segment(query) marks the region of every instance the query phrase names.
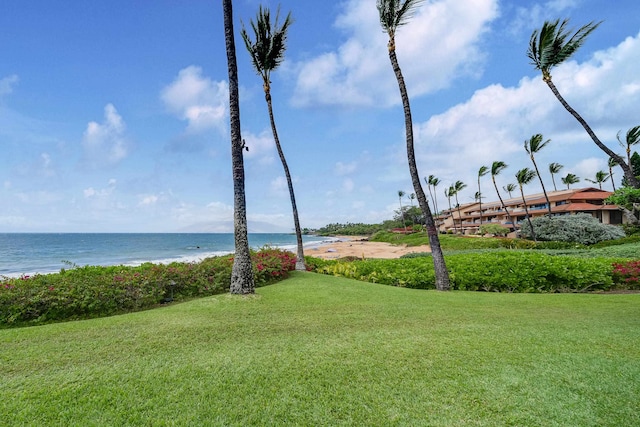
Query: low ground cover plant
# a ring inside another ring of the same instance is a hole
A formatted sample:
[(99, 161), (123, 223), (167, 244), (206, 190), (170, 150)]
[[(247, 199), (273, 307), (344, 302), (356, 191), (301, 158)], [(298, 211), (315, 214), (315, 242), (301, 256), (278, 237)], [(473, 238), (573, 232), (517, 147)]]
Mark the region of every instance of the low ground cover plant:
[[(445, 256), (452, 284), (452, 289), (474, 291), (520, 292), (561, 292), (604, 291), (621, 288), (627, 288), (627, 281), (614, 277), (614, 263), (625, 261), (614, 258), (586, 258), (567, 256), (555, 256), (536, 251), (506, 251), (502, 250), (469, 254), (453, 254)], [(328, 261), (318, 266), (315, 271), (320, 273), (351, 278), (364, 281), (402, 287), (425, 289), (435, 289), (435, 276), (432, 263), (423, 257), (388, 260)]]
[[(112, 266), (108, 267), (88, 266), (64, 269), (54, 274), (23, 276), (19, 278), (0, 278), (0, 327), (9, 325), (38, 324), (53, 321), (99, 317), (149, 308), (159, 304), (222, 293), (229, 289), (233, 256), (210, 257), (198, 263), (144, 264), (136, 267), (126, 266)], [(295, 254), (272, 248), (264, 248), (252, 254), (256, 286), (263, 286), (286, 278), (289, 272), (295, 269)]]

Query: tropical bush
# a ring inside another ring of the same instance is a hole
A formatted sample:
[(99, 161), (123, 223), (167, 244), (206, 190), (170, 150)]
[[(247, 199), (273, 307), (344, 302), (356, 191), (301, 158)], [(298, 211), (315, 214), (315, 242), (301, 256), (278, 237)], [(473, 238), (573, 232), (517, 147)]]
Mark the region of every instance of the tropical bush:
[[(614, 225), (602, 224), (595, 218), (588, 214), (581, 213), (574, 215), (568, 215), (548, 217), (547, 216), (537, 217), (531, 220), (535, 233), (537, 239), (545, 241), (554, 241), (578, 243), (585, 245), (591, 245), (603, 241), (617, 239), (625, 237), (625, 233), (621, 228)], [(528, 223), (523, 223), (521, 228), (522, 236), (528, 238), (532, 238), (531, 230)]]
[[(107, 267), (89, 266), (63, 269), (59, 273), (11, 278), (0, 278), (0, 325), (36, 324), (53, 321), (99, 317), (149, 308), (159, 304), (222, 293), (229, 289), (233, 256), (211, 257), (198, 263), (144, 264), (136, 267), (126, 266), (113, 266)], [(289, 271), (295, 270), (295, 254), (277, 249), (265, 248), (257, 252), (251, 252), (256, 286), (263, 286), (286, 278)]]
[(505, 236), (509, 233), (508, 229), (497, 224), (483, 224), (479, 229), (479, 235), (485, 235), (489, 234), (497, 236)]
[[(479, 253), (447, 255), (446, 261), (450, 274), (453, 289), (477, 291), (522, 292), (569, 292), (591, 290), (610, 290), (614, 285), (612, 274), (614, 262), (623, 262), (614, 258), (585, 258), (566, 256), (554, 256), (538, 252), (491, 251)], [(403, 287), (425, 289), (435, 289), (435, 276), (432, 263), (422, 258), (404, 258), (397, 260), (363, 260), (352, 262), (329, 261), (315, 271), (320, 273), (346, 277), (364, 281)]]
[(615, 283), (621, 285), (626, 289), (640, 289), (640, 260), (636, 260), (634, 261), (629, 261), (613, 264), (613, 279)]

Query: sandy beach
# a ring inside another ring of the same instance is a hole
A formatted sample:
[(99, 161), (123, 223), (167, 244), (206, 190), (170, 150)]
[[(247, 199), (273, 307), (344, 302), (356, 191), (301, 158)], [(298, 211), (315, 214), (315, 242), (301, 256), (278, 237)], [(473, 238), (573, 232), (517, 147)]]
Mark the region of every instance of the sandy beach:
[(328, 242), (315, 247), (305, 249), (305, 255), (325, 259), (336, 259), (348, 256), (354, 256), (362, 258), (377, 258), (392, 259), (399, 258), (403, 255), (415, 252), (430, 252), (430, 248), (428, 245), (407, 247), (406, 245), (394, 245), (382, 242), (369, 242), (366, 237), (360, 236), (337, 236), (335, 242)]

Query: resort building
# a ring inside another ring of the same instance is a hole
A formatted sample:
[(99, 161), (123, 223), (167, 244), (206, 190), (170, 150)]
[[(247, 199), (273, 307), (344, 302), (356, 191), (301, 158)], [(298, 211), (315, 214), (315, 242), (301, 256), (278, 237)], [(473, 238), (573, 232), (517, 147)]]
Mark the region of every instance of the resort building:
[[(590, 214), (605, 224), (623, 224), (623, 215), (618, 206), (605, 204), (604, 200), (613, 193), (596, 188), (589, 187), (586, 188), (547, 192), (551, 208), (552, 215), (570, 215), (578, 213), (586, 213)], [(478, 233), (481, 221), (480, 203), (474, 202), (442, 211), (437, 217), (437, 223), (440, 232), (455, 232), (469, 235)], [(499, 201), (482, 202), (482, 224), (498, 224), (510, 229), (513, 228), (504, 209)], [(527, 219), (522, 197), (502, 199), (517, 229)], [(543, 193), (525, 195), (527, 208), (531, 217), (543, 216), (548, 214), (548, 205)]]

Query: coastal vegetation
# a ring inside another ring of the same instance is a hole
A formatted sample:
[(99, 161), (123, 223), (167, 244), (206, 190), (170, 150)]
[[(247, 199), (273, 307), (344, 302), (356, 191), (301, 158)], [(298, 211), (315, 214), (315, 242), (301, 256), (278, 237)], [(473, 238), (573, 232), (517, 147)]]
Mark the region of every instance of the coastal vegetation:
[(11, 425), (370, 425), (459, 425), (632, 426), (640, 422), (635, 402), (640, 394), (640, 321), (637, 295), (529, 294), (418, 291), (294, 271), (288, 280), (256, 289), (256, 295), (241, 297), (216, 295), (151, 310), (103, 318), (0, 331), (0, 424)]

